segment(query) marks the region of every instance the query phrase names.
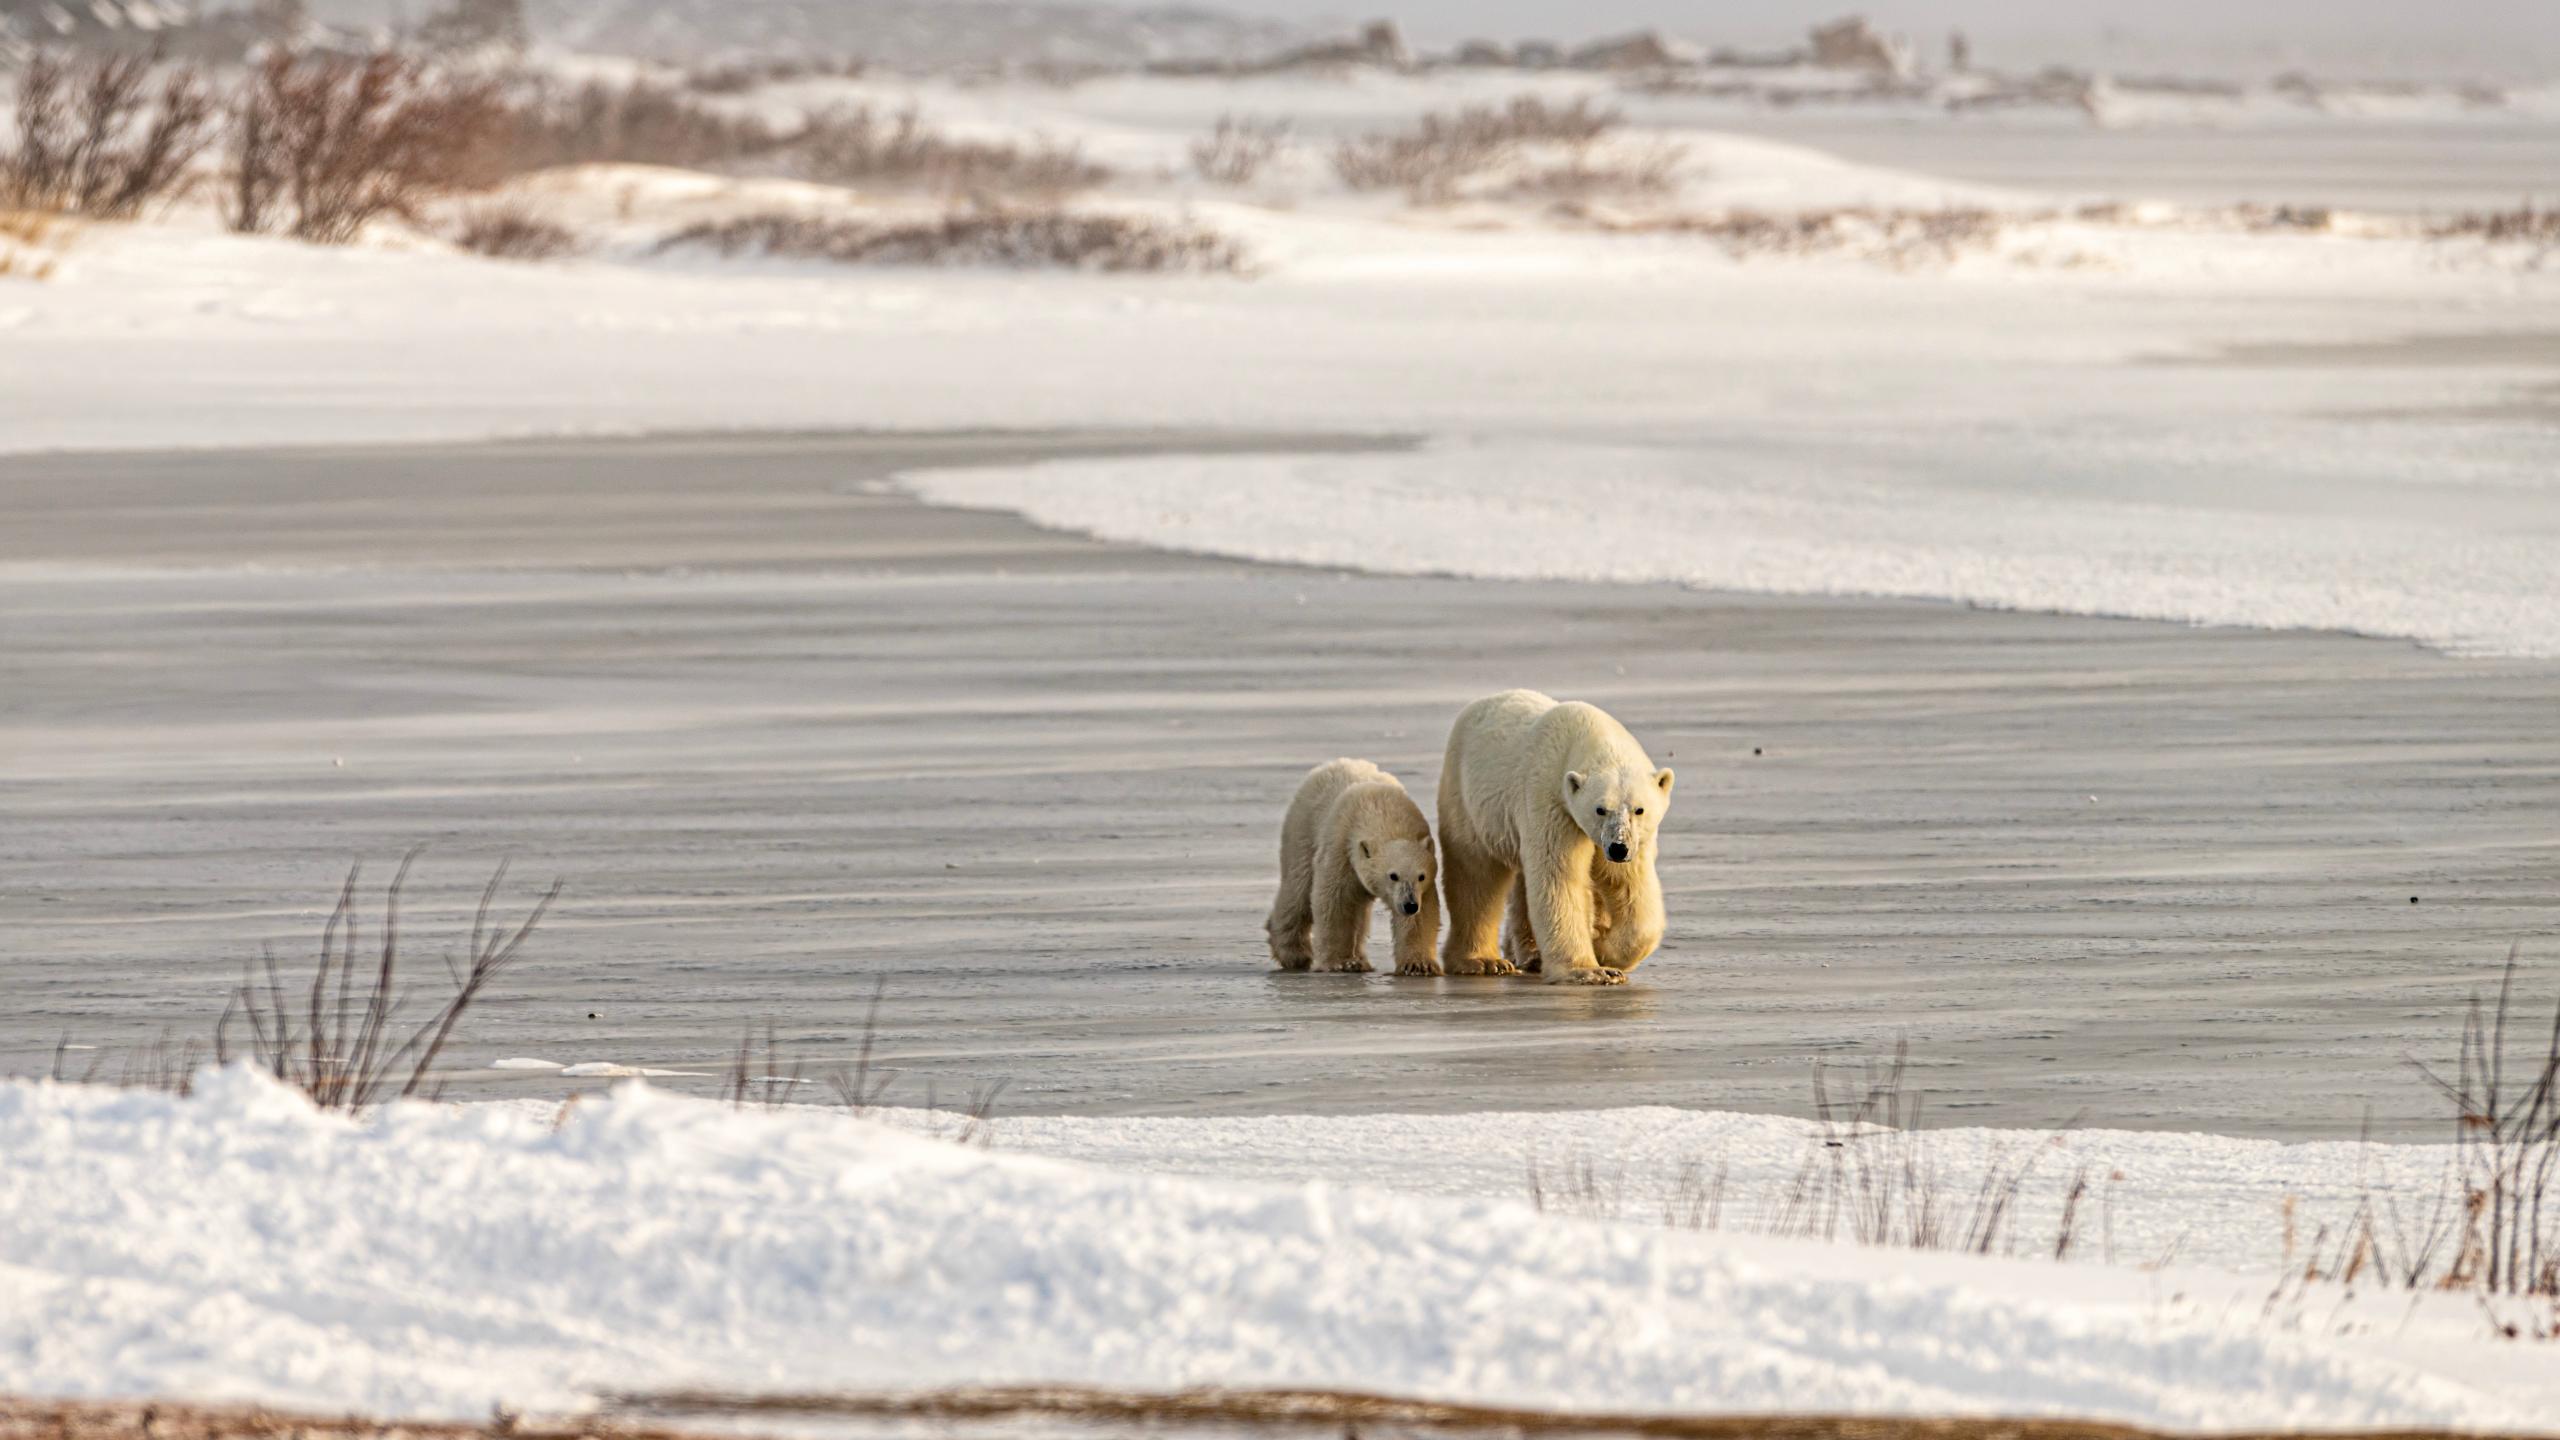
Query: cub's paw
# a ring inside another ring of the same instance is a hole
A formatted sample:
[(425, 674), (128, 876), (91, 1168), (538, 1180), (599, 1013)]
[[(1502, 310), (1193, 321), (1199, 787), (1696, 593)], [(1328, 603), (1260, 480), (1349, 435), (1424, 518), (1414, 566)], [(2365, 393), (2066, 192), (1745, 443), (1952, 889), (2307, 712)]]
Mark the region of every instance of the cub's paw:
[(1448, 964), (1449, 973), (1459, 975), (1504, 976), (1519, 974), (1516, 966), (1508, 959), (1497, 956), (1451, 960)]
[(1596, 986), (1625, 984), (1628, 977), (1623, 971), (1609, 967), (1587, 966), (1588, 967), (1557, 968), (1546, 975), (1546, 983)]

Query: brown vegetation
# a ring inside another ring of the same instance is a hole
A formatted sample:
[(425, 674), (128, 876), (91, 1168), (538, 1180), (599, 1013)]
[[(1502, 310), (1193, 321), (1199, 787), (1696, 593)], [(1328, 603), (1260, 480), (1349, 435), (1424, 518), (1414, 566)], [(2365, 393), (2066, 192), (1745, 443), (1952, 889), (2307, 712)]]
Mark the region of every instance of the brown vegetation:
[(60, 216), (46, 213), (0, 209), (0, 278), (21, 278), (39, 282), (52, 278), (58, 253), (74, 231)]
[(520, 204), (509, 202), (490, 202), (467, 208), (461, 215), (451, 238), (463, 250), (490, 258), (529, 261), (557, 259), (576, 254), (584, 247), (577, 234), (564, 226), (541, 217)]
[(854, 264), (975, 265), (1030, 269), (1057, 268), (1110, 272), (1236, 272), (1245, 268), (1242, 248), (1217, 232), (1183, 222), (1049, 209), (1020, 211), (993, 209), (911, 221), (873, 221), (772, 213), (692, 226), (665, 237), (656, 250), (709, 249), (725, 257), (756, 255)]
[(250, 1030), (249, 1058), (324, 1109), (361, 1110), (384, 1098), (435, 1097), (441, 1087), (429, 1087), (433, 1067), (463, 1018), (493, 980), (513, 964), (563, 888), (556, 880), (515, 925), (491, 924), (491, 913), (508, 871), (502, 862), (482, 893), (471, 927), (465, 964), (446, 963), (455, 993), (414, 1027), (403, 1024), (406, 995), (399, 989), (400, 899), (417, 851), (403, 858), (386, 891), (377, 949), (370, 965), (359, 962), (361, 924), (355, 898), (361, 867), (351, 868), (325, 926), (306, 995), (298, 980), (290, 992), (272, 952), (247, 976), (215, 1026), (215, 1059), (230, 1061), (230, 1029), (235, 1016)]
[(1076, 145), (1043, 140), (1028, 144), (956, 137), (928, 126), (913, 106), (886, 117), (869, 106), (847, 106), (824, 111), (810, 117), (797, 143), (799, 170), (808, 178), (832, 184), (915, 189), (948, 196), (1056, 198), (1092, 188), (1111, 178), (1109, 169), (1088, 159)]
[(9, 150), (0, 157), (0, 208), (109, 220), (131, 219), (149, 205), (177, 194), (187, 182), (189, 165), (212, 139), (218, 113), (212, 90), (193, 67), (168, 68), (154, 87), (155, 57), (143, 54), (105, 54), (75, 64), (39, 50), (17, 76)]
[(1896, 265), (1949, 262), (1968, 252), (1989, 249), (2011, 225), (2033, 219), (1984, 209), (1895, 210), (1860, 206), (1789, 212), (1734, 210), (1711, 214), (1659, 216), (1629, 222), (1583, 213), (1576, 216), (1614, 233), (1690, 235), (1714, 242), (1737, 259), (1772, 256), (1801, 257), (1850, 253)]
[(1463, 184), (1515, 158), (1525, 146), (1557, 146), (1581, 151), (1622, 125), (1622, 115), (1582, 99), (1556, 106), (1534, 96), (1521, 96), (1501, 107), (1483, 106), (1427, 115), (1410, 131), (1373, 133), (1340, 142), (1332, 156), (1336, 175), (1347, 188), (1361, 191), (1403, 189), (1415, 203), (1444, 203), (1458, 197)]
[(774, 157), (800, 141), (802, 130), (777, 126), (761, 118), (709, 106), (671, 87), (642, 80), (622, 85), (599, 80), (572, 87), (539, 85), (517, 91), (504, 107), (489, 159), (498, 174), (516, 174), (561, 165), (621, 163), (700, 168), (737, 164)]
[(255, 234), (279, 227), (301, 240), (344, 244), (384, 215), (416, 221), (422, 202), (473, 183), (476, 163), (503, 114), (496, 87), (489, 82), (437, 71), (416, 60), (386, 50), (362, 57), (275, 51), (258, 67), (240, 96), (234, 127), (227, 218), (234, 229)]
[(1234, 186), (1249, 185), (1283, 152), (1293, 131), (1288, 121), (1256, 119), (1226, 115), (1219, 118), (1210, 134), (1193, 141), (1189, 153), (1193, 171), (1201, 178), (1215, 184)]

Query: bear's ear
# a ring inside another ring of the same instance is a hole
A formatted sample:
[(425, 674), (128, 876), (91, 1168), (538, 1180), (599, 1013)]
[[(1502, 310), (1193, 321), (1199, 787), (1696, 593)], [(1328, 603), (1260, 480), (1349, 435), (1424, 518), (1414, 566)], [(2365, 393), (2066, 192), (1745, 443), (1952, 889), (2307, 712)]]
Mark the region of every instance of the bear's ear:
[(1584, 777), (1579, 771), (1568, 771), (1564, 777), (1567, 784), (1569, 793), (1578, 794), (1584, 782)]
[(1672, 790), (1674, 782), (1674, 771), (1668, 768), (1664, 768), (1656, 773), (1654, 779), (1658, 788), (1662, 793), (1667, 794)]
[(1360, 859), (1365, 860), (1372, 858), (1372, 852), (1370, 844), (1367, 840), (1363, 839), (1356, 842)]

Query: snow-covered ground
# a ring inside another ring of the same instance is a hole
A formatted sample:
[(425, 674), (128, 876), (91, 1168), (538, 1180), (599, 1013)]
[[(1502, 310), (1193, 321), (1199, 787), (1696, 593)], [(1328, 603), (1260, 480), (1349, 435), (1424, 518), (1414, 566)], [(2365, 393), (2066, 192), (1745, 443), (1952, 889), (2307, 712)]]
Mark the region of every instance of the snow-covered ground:
[[(2560, 1374), (2545, 1345), (2496, 1340), (2472, 1298), (2280, 1281), (2182, 1259), (2155, 1268), (1927, 1253), (1540, 1215), (1494, 1177), (1475, 1178), (1454, 1136), (1499, 1137), (1518, 1117), (1445, 1117), (1410, 1130), (1394, 1121), (1290, 1121), (1224, 1160), (1184, 1122), (1118, 1122), (1117, 1160), (1185, 1151), (1198, 1176), (976, 1149), (827, 1109), (738, 1110), (629, 1086), (553, 1115), (528, 1107), (397, 1105), (361, 1123), (319, 1113), (255, 1071), (204, 1073), (194, 1098), (15, 1081), (0, 1092), (0, 1391), (67, 1396), (174, 1395), (405, 1415), (485, 1416), (493, 1405), (577, 1411), (611, 1392), (877, 1390), (1015, 1381), (1309, 1386), (1580, 1410), (2050, 1414), (2196, 1428), (2437, 1426), (2550, 1431), (2560, 1410)], [(1597, 1139), (1672, 1120), (1657, 1112), (1592, 1121)], [(1407, 1184), (1376, 1184), (1383, 1135)], [(2233, 1158), (2218, 1141), (2188, 1147), (2207, 1172)], [(2154, 1136), (2151, 1165), (2175, 1170), (2180, 1141)]]

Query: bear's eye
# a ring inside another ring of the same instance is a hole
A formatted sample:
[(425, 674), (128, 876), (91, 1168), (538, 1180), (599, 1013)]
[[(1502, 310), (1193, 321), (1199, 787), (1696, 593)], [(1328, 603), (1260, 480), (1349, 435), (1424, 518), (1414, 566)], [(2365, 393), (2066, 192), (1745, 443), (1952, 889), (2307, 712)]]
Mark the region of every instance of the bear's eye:
[(1644, 807), (1634, 807), (1632, 813), (1639, 816), (1645, 813)]
[(1610, 812), (1606, 807), (1596, 807), (1595, 814), (1600, 817), (1604, 818), (1608, 816)]
[(1401, 876), (1391, 871), (1390, 878), (1391, 882), (1399, 881)]

